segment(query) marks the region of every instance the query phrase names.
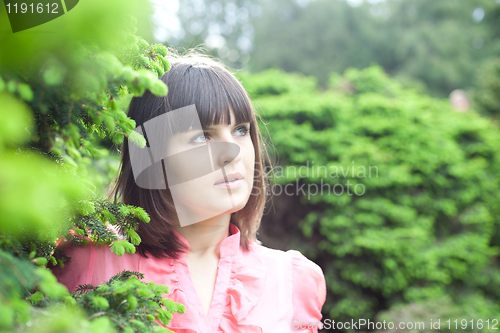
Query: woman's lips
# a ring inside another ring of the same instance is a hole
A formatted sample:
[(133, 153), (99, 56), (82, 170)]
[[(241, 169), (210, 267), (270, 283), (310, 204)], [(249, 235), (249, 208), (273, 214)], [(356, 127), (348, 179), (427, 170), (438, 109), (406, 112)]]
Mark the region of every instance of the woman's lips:
[(225, 188), (229, 188), (232, 189), (240, 187), (243, 182), (243, 179), (240, 179), (236, 180), (227, 182), (219, 183), (215, 184), (214, 186)]
[[(243, 177), (241, 173), (237, 172), (235, 173), (231, 173), (226, 175), (225, 179), (220, 179), (213, 185), (215, 186), (225, 188), (236, 188), (240, 186), (243, 182)], [(226, 181), (227, 178), (227, 183)]]

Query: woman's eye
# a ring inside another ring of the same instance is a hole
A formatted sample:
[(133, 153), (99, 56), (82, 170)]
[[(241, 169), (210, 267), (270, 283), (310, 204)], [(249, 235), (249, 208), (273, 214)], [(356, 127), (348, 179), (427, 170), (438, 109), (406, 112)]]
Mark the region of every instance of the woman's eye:
[[(203, 132), (193, 137), (188, 143), (197, 144), (205, 143), (210, 140), (210, 136), (207, 132)], [(245, 136), (248, 134), (250, 125), (245, 125), (247, 126), (241, 126), (234, 130), (234, 133), (239, 136)]]
[(247, 134), (249, 130), (249, 126), (242, 126), (238, 128), (237, 128), (235, 132), (237, 134), (243, 136)]
[(207, 141), (209, 137), (207, 133), (203, 133), (203, 134), (198, 135), (191, 140), (190, 142), (193, 143), (203, 143)]

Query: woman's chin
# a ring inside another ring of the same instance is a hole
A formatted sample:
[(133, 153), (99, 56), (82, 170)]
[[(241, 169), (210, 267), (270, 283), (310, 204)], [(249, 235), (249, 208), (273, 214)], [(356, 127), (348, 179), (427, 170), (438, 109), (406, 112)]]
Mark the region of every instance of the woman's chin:
[(224, 214), (230, 214), (235, 213), (243, 209), (245, 205), (243, 204), (241, 205), (239, 205), (223, 213)]
[(245, 207), (249, 199), (249, 194), (245, 195), (233, 195), (233, 207), (224, 213), (225, 214), (230, 213), (234, 213), (239, 211)]

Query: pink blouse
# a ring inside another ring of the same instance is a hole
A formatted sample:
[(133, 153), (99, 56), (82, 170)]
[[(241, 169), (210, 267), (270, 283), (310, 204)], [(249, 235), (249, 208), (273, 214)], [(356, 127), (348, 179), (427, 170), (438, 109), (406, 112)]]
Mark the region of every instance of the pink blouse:
[[(144, 258), (138, 254), (125, 254), (120, 257), (112, 253), (107, 246), (66, 247), (65, 252), (73, 260), (62, 268), (55, 268), (53, 271), (59, 281), (73, 291), (81, 284), (97, 285), (106, 281), (114, 275), (124, 270), (138, 271), (144, 274), (144, 281), (169, 286), (170, 292), (168, 298), (186, 306), (186, 312), (182, 314), (174, 313), (171, 321), (167, 328), (177, 333), (274, 333), (301, 332), (316, 333), (323, 325), (319, 322), (322, 318), (321, 310), (326, 298), (326, 288), (324, 275), (320, 267), (295, 250), (283, 251), (268, 248), (256, 243), (252, 244), (249, 251), (245, 251), (240, 245), (240, 231), (234, 224), (230, 224), (230, 236), (223, 240), (220, 247), (220, 257), (214, 293), (207, 317), (191, 278), (184, 253), (177, 259)], [(189, 243), (180, 234), (176, 233), (180, 240), (189, 248)]]

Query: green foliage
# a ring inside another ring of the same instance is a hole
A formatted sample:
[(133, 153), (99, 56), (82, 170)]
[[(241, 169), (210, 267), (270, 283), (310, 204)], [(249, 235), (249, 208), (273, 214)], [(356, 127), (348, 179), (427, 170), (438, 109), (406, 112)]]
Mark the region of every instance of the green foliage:
[[(79, 201), (77, 208), (77, 213), (72, 217), (70, 221), (73, 228), (66, 233), (65, 238), (75, 245), (86, 243), (90, 240), (97, 245), (106, 243), (111, 245), (111, 250), (115, 253), (121, 256), (125, 253), (135, 253), (135, 247), (132, 245), (138, 245), (141, 241), (136, 231), (139, 221), (146, 223), (150, 221), (148, 214), (140, 207), (136, 207), (119, 203), (112, 203), (104, 199), (93, 196)], [(131, 241), (123, 240), (119, 240), (119, 235), (126, 237)]]
[(17, 259), (11, 255), (2, 251), (0, 254), (0, 285), (2, 292), (0, 295), (0, 306), (2, 311), (0, 311), (0, 329), (10, 328), (15, 324), (23, 323), (28, 320), (30, 308), (28, 303), (22, 300), (29, 295), (28, 290), (32, 290), (35, 284), (36, 277), (34, 265), (28, 262)]
[(486, 115), (493, 118), (497, 121), (500, 120), (500, 58), (494, 58), (485, 63), (484, 63), (478, 71), (476, 88), (474, 92), (474, 98), (476, 105), (476, 107)]
[[(300, 197), (300, 201), (276, 189), (274, 200), (291, 212), (287, 216), (302, 216), (298, 226), (302, 235), (294, 235), (291, 228), (283, 228), (283, 234), (268, 235), (283, 239), (290, 238), (289, 247), (299, 249), (323, 267), (329, 294), (323, 310), (326, 317), (349, 321), (353, 318), (374, 318), (379, 312), (412, 303), (425, 304), (446, 296), (454, 303), (453, 314), (470, 313), (473, 318), (498, 318), (498, 308), (486, 306), (500, 301), (500, 267), (494, 259), (499, 255), (500, 241), (499, 199), (500, 195), (500, 130), (488, 120), (474, 111), (459, 114), (451, 108), (448, 101), (432, 98), (404, 88), (386, 75), (380, 67), (373, 66), (363, 70), (349, 69), (342, 75), (332, 74), (330, 90), (325, 91), (281, 88), (298, 77), (273, 70), (253, 75), (242, 73), (243, 85), (252, 89), (256, 107), (263, 118), (279, 157), (274, 173), (276, 186)], [(466, 311), (469, 295), (474, 295), (477, 304), (473, 310)], [(272, 225), (291, 225), (286, 221), (272, 220)]]
[(168, 294), (168, 287), (151, 283), (145, 283), (141, 281), (143, 274), (136, 272), (124, 271), (111, 278), (108, 282), (96, 287), (89, 285), (83, 285), (79, 287), (74, 295), (77, 303), (82, 305), (90, 318), (94, 318), (102, 316), (107, 316), (121, 331), (125, 332), (132, 331), (136, 328), (140, 328), (142, 332), (155, 332), (158, 320), (164, 325), (168, 325), (172, 317), (172, 313), (185, 313), (185, 307), (179, 304), (163, 298), (164, 294)]
[[(117, 332), (140, 327), (143, 332), (163, 331), (156, 320), (167, 323), (173, 312), (184, 311), (180, 304), (172, 305), (161, 298), (169, 288), (139, 281), (139, 273), (122, 273), (107, 284), (97, 286), (87, 295), (79, 294), (71, 296), (46, 266), (63, 266), (68, 259), (57, 246), (64, 238), (77, 245), (92, 241), (98, 244), (108, 243), (119, 254), (135, 252), (135, 246), (141, 241), (136, 231), (139, 221), (149, 223), (149, 216), (142, 208), (109, 202), (104, 197), (103, 189), (117, 170), (115, 159), (98, 143), (105, 138), (118, 145), (130, 135), (134, 142), (145, 143), (143, 137), (134, 132), (135, 122), (127, 116), (125, 111), (132, 96), (143, 94), (146, 89), (160, 96), (167, 94), (167, 86), (157, 78), (170, 68), (164, 45), (151, 45), (135, 34), (137, 20), (145, 23), (148, 13), (148, 1), (99, 1), (91, 0), (80, 4), (69, 14), (19, 34), (9, 33), (8, 20), (0, 18), (0, 111), (2, 118), (0, 125), (0, 282), (0, 330), (30, 332)], [(127, 305), (112, 303), (122, 296), (126, 299)], [(47, 32), (51, 31), (50, 38), (39, 38)], [(4, 7), (0, 7), (0, 16), (5, 15)]]
[[(317, 80), (313, 77), (306, 77), (296, 74), (287, 74), (277, 68), (273, 68), (254, 76), (247, 72), (240, 72), (238, 75), (245, 85), (245, 90), (250, 94), (254, 96), (273, 95), (278, 95), (286, 93), (305, 93), (314, 91), (317, 87)], [(253, 79), (246, 79), (250, 77)]]
[(130, 243), (124, 240), (121, 240), (113, 242), (113, 244), (110, 248), (113, 252), (119, 256), (122, 256), (125, 252), (130, 253), (135, 253), (135, 247)]
[[(2, 216), (0, 223), (1, 229), (17, 235), (22, 234), (29, 230), (38, 234), (42, 237), (56, 237), (60, 231), (58, 227), (67, 225), (67, 217), (61, 213), (70, 213), (74, 210), (73, 206), (79, 196), (83, 195), (83, 186), (79, 184), (66, 167), (58, 165), (35, 153), (27, 151), (23, 153), (11, 151), (3, 151), (0, 172), (0, 180), (4, 185), (0, 191), (0, 209)], [(37, 171), (33, 173), (35, 167)]]

